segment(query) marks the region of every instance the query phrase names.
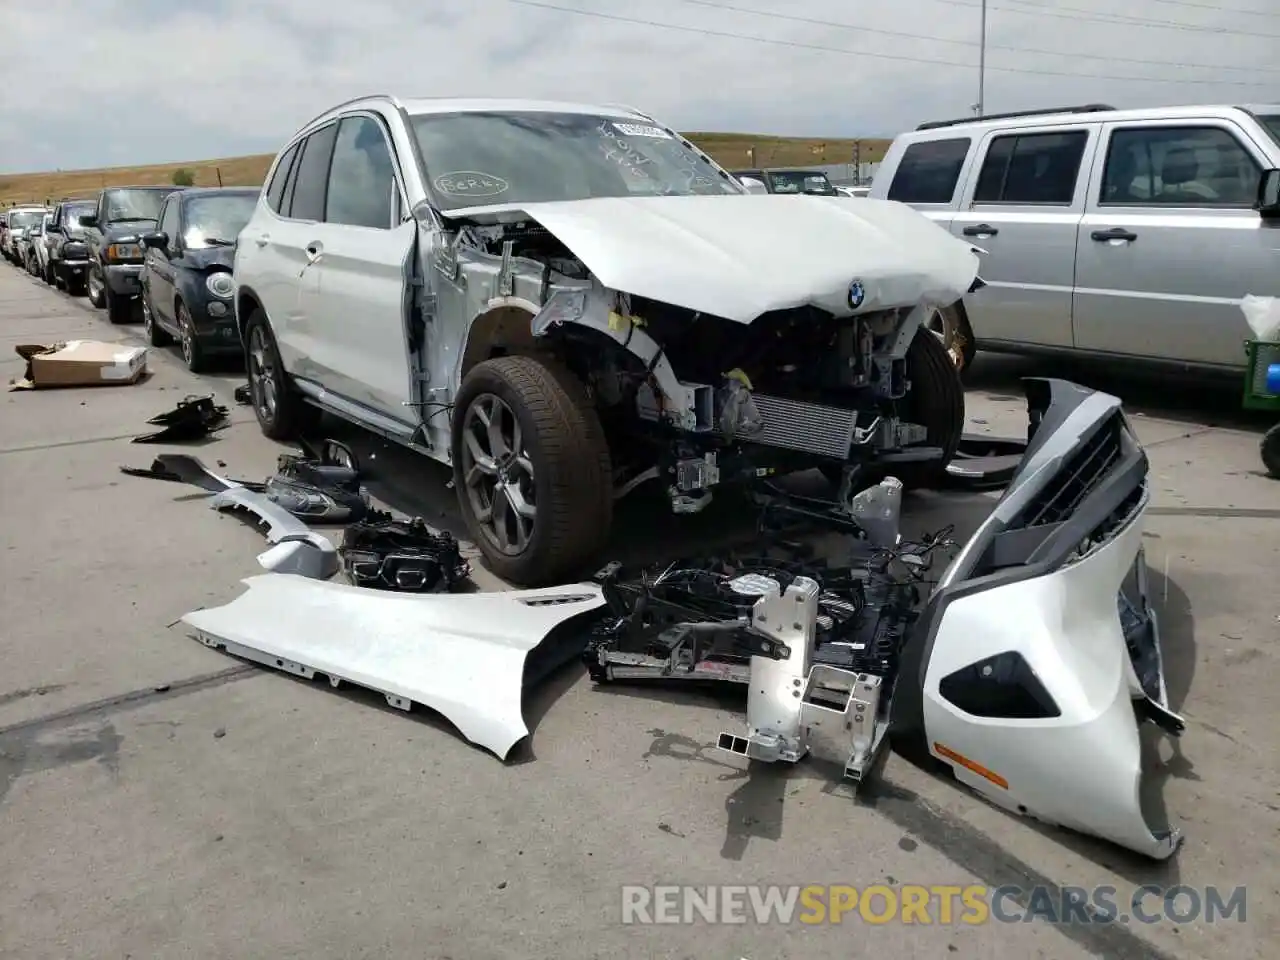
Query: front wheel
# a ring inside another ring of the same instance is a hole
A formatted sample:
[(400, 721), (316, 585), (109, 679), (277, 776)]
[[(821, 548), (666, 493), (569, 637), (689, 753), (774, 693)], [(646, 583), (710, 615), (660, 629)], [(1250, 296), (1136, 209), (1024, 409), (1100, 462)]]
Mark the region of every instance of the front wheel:
[(960, 304), (956, 303), (949, 306), (935, 309), (925, 325), (940, 341), (963, 379), (968, 373), (976, 355), (976, 346), (972, 329), (965, 313)]
[(606, 541), (612, 520), (613, 498), (610, 455), (601, 422), (579, 379), (553, 361), (510, 355), (483, 362), (471, 370), (460, 388), (453, 411), (452, 452), (455, 488), (468, 530), (495, 574), (521, 587), (555, 583), (577, 574)]

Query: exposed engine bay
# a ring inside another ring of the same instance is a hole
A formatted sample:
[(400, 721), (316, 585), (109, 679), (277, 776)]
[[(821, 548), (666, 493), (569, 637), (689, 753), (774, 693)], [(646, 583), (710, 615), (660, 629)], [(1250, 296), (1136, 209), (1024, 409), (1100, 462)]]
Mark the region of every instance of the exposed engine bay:
[[(941, 461), (955, 452), (930, 443), (930, 424), (913, 422), (908, 396), (912, 388), (908, 352), (927, 312), (920, 303), (861, 310), (869, 294), (861, 280), (850, 279), (842, 293), (843, 316), (810, 304), (765, 312), (748, 324), (688, 307), (607, 288), (553, 232), (535, 221), (466, 225), (459, 228), (452, 258), (471, 247), (501, 260), (496, 292), (529, 300), (540, 309), (532, 319), (532, 334), (555, 353), (588, 388), (608, 434), (620, 476), (619, 496), (648, 479), (665, 480), (675, 512), (696, 512), (710, 501), (710, 488), (722, 482), (749, 480), (822, 464), (857, 467), (896, 460)], [(520, 296), (520, 279), (537, 276), (536, 289)]]

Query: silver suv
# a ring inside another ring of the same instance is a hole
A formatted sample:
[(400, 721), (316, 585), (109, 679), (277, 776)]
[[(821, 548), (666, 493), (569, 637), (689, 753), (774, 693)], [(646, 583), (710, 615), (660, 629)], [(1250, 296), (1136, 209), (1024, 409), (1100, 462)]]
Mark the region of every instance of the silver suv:
[(659, 483), (677, 513), (700, 510), (717, 484), (819, 466), (844, 486), (877, 470), (925, 483), (954, 454), (963, 423), (963, 391), (943, 343), (921, 327), (936, 305), (952, 303), (973, 285), (979, 261), (973, 250), (903, 204), (824, 196), (754, 196), (680, 134), (631, 108), (500, 100), (400, 100), (383, 96), (345, 103), (310, 122), (279, 153), (235, 253), (236, 312), (256, 415), (266, 435), (283, 440), (319, 407), (451, 465), (462, 514), (493, 571), (515, 583), (555, 582), (592, 558), (607, 536), (615, 499), (643, 482)]
[(986, 251), (980, 271), (985, 285), (943, 315), (966, 342), (962, 354), (967, 363), (977, 348), (1019, 353), (1075, 353), (1234, 373), (1245, 366), (1241, 342), (1250, 333), (1238, 305), (1244, 295), (1280, 295), (1280, 210), (1262, 197), (1262, 185), (1280, 165), (1280, 106), (1191, 106), (1136, 110), (1089, 106), (926, 123), (894, 141), (875, 177), (870, 196), (903, 201)]

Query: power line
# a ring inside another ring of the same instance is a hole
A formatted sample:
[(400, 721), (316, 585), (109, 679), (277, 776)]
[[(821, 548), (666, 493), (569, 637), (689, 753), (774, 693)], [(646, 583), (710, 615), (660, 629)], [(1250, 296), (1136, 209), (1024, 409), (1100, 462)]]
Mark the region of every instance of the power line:
[(1280, 12), (1248, 9), (1244, 9), (1223, 7), (1219, 4), (1200, 2), (1193, 0), (1149, 0), (1151, 2), (1196, 9), (1204, 9), (1216, 12), (1238, 15), (1257, 16), (1271, 18), (1280, 17)]
[[(1089, 21), (1106, 24), (1149, 27), (1150, 28), (1226, 36), (1236, 36), (1261, 39), (1265, 38), (1280, 39), (1280, 33), (1263, 33), (1251, 30), (1234, 30), (1223, 27), (1191, 24), (1182, 21), (1134, 17), (1126, 14), (1109, 14), (1083, 8), (1056, 5), (1051, 9), (1023, 0), (1005, 0), (1011, 3), (1024, 3), (1032, 9), (1004, 6), (999, 3), (989, 3), (988, 8), (1025, 16), (1040, 16), (1075, 21)], [(936, 2), (971, 9), (979, 9), (981, 4), (964, 0), (932, 0)]]
[[(982, 46), (978, 42), (909, 33), (854, 24), (753, 9), (710, 0), (680, 0), (685, 3), (708, 8), (743, 13), (768, 18), (831, 28), (853, 30), (871, 34), (956, 45), (976, 48)], [(1280, 72), (1280, 67), (1246, 67), (1189, 63), (1173, 63), (1168, 61), (1099, 55), (1092, 55), (988, 43), (988, 49), (1043, 55), (1048, 55), (1176, 68), (1253, 72)]]
[[(757, 43), (838, 54), (860, 58), (920, 64), (932, 67), (955, 67), (970, 71), (976, 68), (976, 64), (871, 52), (804, 42), (784, 40), (662, 22), (561, 6), (539, 0), (504, 0), (512, 4), (616, 22), (707, 36), (749, 41)], [(1079, 80), (1106, 80), (1135, 83), (1188, 84), (1186, 80), (1177, 78), (1141, 77), (1076, 73), (988, 65), (985, 69), (994, 72), (1050, 77), (1061, 77)], [(1191, 81), (1195, 83), (1211, 83), (1216, 86), (1259, 88), (1273, 88), (1272, 84), (1225, 80), (1211, 81)], [(965, 6), (977, 6), (970, 4), (959, 4)]]

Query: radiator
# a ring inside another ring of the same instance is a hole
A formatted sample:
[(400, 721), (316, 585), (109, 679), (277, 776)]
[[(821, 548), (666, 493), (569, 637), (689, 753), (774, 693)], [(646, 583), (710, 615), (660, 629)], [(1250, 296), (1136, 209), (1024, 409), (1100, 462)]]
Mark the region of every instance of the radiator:
[(754, 394), (752, 398), (764, 424), (761, 431), (745, 439), (765, 445), (810, 453), (844, 461), (848, 458), (857, 426), (857, 412), (853, 410)]

